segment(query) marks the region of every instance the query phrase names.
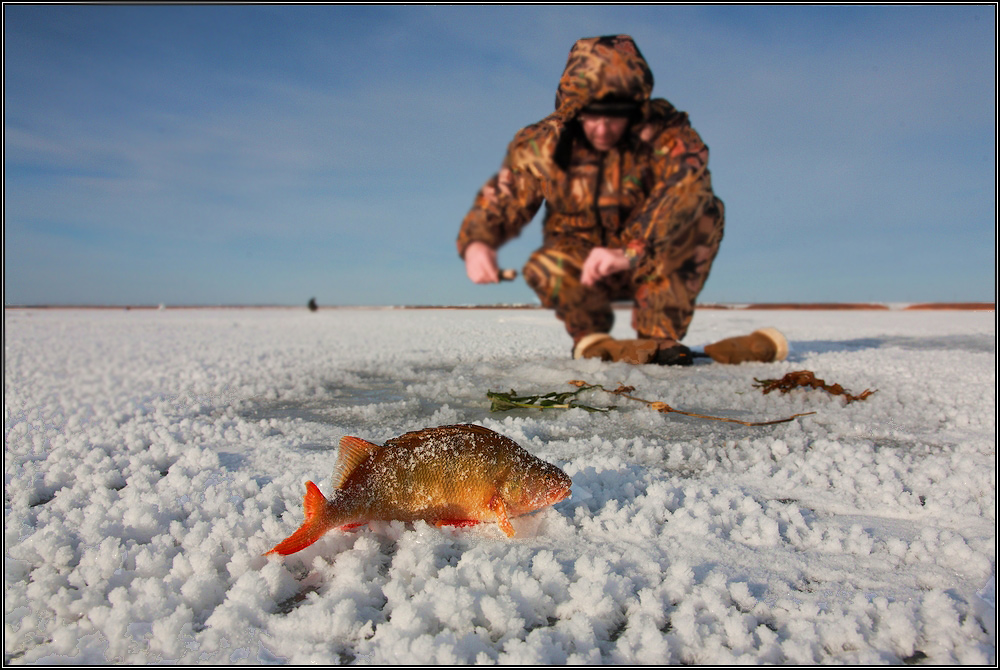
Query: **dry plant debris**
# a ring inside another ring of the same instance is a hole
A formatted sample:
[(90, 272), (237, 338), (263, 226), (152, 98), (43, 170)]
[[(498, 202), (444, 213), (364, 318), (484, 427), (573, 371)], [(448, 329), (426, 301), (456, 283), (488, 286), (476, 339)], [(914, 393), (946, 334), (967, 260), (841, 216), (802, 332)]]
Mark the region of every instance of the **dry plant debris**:
[(591, 412), (607, 412), (616, 407), (601, 408), (585, 405), (574, 400), (575, 396), (594, 387), (590, 386), (582, 386), (575, 391), (559, 393), (553, 392), (537, 395), (528, 395), (518, 396), (513, 389), (508, 393), (487, 391), (487, 396), (491, 401), (491, 412), (502, 411), (522, 408), (545, 409), (562, 409), (579, 408)]
[(516, 395), (516, 391), (512, 390), (508, 393), (487, 391), (487, 396), (491, 401), (491, 411), (503, 411), (522, 408), (545, 409), (560, 409), (579, 408), (591, 412), (606, 412), (616, 408), (615, 406), (603, 408), (583, 404), (575, 400), (576, 396), (586, 391), (595, 389), (631, 400), (647, 404), (653, 409), (662, 413), (674, 413), (697, 418), (735, 423), (747, 426), (762, 426), (788, 422), (798, 417), (812, 414), (816, 412), (799, 413), (783, 419), (758, 422), (752, 422), (729, 418), (704, 415), (676, 409), (663, 402), (657, 401), (650, 401), (631, 395), (635, 388), (621, 384), (615, 389), (609, 390), (598, 384), (593, 384), (580, 380), (570, 380), (568, 384), (577, 387), (576, 391), (559, 393), (555, 392), (536, 395)]
[(760, 380), (755, 378), (754, 388), (761, 388), (764, 395), (778, 389), (783, 394), (795, 388), (820, 388), (834, 395), (843, 396), (848, 404), (854, 401), (864, 400), (877, 391), (867, 389), (858, 395), (854, 395), (848, 392), (839, 384), (827, 385), (824, 380), (816, 378), (815, 374), (809, 370), (803, 370), (788, 373), (780, 379), (774, 379)]

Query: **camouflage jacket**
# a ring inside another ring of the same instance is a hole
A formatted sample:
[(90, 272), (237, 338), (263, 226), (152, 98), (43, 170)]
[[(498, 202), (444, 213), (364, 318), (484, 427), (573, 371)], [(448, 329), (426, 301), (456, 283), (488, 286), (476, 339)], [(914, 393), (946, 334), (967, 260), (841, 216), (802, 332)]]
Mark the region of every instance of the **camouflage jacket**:
[[(461, 227), (457, 244), (461, 256), (472, 241), (480, 241), (495, 249), (518, 234), (545, 202), (543, 233), (546, 247), (568, 236), (583, 246), (632, 247), (639, 256), (669, 245), (680, 229), (699, 216), (715, 200), (707, 167), (708, 150), (691, 126), (687, 116), (662, 99), (650, 99), (653, 83), (652, 72), (631, 38), (625, 35), (580, 39), (572, 49), (557, 91), (555, 112), (544, 119), (519, 131), (509, 146), (501, 171), (483, 185)], [(579, 112), (590, 104), (608, 96), (630, 99), (639, 106), (639, 117), (616, 147), (602, 153), (590, 147), (575, 120)]]

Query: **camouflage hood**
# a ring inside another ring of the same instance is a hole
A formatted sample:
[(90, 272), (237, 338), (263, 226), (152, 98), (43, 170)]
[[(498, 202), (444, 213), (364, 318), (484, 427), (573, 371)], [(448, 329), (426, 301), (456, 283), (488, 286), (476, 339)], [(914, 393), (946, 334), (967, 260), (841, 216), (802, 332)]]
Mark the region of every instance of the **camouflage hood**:
[(581, 111), (596, 102), (609, 98), (635, 103), (642, 119), (650, 115), (650, 98), (653, 86), (652, 72), (630, 36), (623, 35), (579, 39), (571, 50), (556, 94), (556, 111), (540, 121), (519, 131), (509, 146), (504, 166), (516, 174), (527, 170), (544, 180), (565, 171), (565, 151), (573, 133), (563, 133)]
[(653, 88), (653, 75), (647, 63), (632, 38), (625, 35), (586, 38), (578, 40), (571, 49), (566, 66), (558, 87), (556, 98), (556, 114), (565, 122), (575, 117), (581, 110), (598, 101), (609, 98), (632, 102), (644, 112)]

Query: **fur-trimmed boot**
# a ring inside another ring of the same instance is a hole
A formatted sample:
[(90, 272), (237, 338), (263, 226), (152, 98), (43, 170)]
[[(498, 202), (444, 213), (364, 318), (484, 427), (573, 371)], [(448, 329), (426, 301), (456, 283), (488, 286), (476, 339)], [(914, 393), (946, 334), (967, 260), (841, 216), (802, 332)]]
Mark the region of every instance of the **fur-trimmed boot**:
[(574, 347), (573, 354), (574, 359), (585, 358), (598, 358), (604, 361), (622, 361), (633, 364), (643, 364), (651, 362), (655, 358), (658, 348), (656, 342), (652, 340), (617, 340), (607, 333), (591, 333), (580, 339)]
[(749, 335), (730, 338), (705, 346), (704, 350), (714, 361), (727, 364), (736, 364), (748, 361), (769, 362), (784, 360), (788, 354), (788, 342), (781, 332), (774, 328), (760, 329)]
[(580, 339), (574, 348), (573, 353), (574, 358), (599, 358), (604, 361), (625, 362), (632, 364), (691, 365), (692, 360), (688, 347), (671, 342), (665, 343), (646, 338), (623, 340), (617, 340), (606, 333), (592, 333)]

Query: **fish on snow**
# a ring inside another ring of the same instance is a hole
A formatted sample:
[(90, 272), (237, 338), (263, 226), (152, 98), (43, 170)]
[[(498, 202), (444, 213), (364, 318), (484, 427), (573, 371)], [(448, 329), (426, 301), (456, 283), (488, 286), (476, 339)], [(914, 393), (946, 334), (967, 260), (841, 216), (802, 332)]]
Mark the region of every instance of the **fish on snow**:
[(407, 433), (389, 440), (382, 446), (351, 436), (342, 438), (333, 477), (334, 491), (328, 500), (313, 482), (307, 482), (304, 501), (305, 521), (298, 530), (267, 553), (286, 555), (305, 549), (332, 528), (358, 526), (373, 520), (427, 521), (440, 525), (463, 525), (494, 520), (510, 538), (516, 533), (509, 519), (558, 502), (570, 496), (571, 480), (561, 469), (532, 455), (512, 440), (484, 427), (466, 424), (435, 427)]

